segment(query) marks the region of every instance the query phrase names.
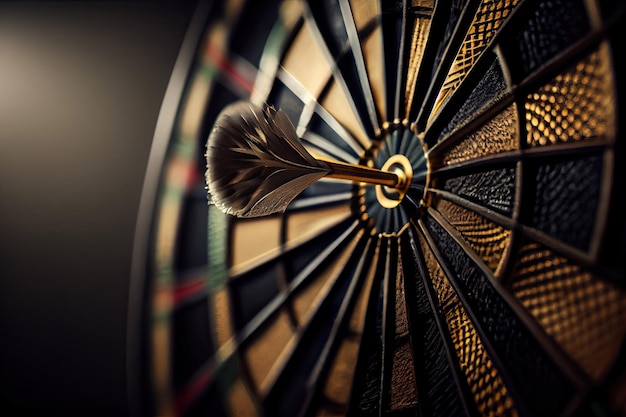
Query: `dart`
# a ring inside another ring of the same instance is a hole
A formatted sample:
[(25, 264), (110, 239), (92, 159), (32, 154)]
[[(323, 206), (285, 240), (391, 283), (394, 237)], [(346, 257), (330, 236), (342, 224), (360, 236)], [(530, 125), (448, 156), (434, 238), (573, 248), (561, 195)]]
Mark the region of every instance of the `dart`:
[(206, 181), (211, 202), (225, 213), (240, 217), (259, 217), (284, 211), (293, 199), (314, 182), (324, 177), (385, 186), (401, 190), (408, 186), (409, 180), (402, 170), (380, 170), (361, 165), (324, 160), (314, 158), (300, 142), (294, 126), (284, 112), (271, 106), (259, 106), (246, 102), (237, 102), (224, 108), (219, 115), (209, 136), (205, 155), (207, 164)]

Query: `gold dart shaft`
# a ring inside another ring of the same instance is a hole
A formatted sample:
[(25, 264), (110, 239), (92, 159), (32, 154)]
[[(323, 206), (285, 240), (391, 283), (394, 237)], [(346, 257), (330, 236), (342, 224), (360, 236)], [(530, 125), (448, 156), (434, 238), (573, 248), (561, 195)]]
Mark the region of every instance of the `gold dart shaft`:
[(406, 178), (401, 171), (394, 172), (390, 172), (368, 167), (361, 165), (356, 165), (320, 159), (320, 161), (324, 162), (331, 168), (331, 172), (325, 175), (327, 177), (348, 180), (356, 182), (362, 182), (383, 185), (395, 188), (403, 188), (406, 182)]

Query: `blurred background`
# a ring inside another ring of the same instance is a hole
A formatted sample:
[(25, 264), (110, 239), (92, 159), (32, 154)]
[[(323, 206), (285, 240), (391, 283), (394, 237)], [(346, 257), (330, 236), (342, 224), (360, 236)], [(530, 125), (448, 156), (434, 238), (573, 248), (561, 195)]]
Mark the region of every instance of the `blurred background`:
[(123, 416), (129, 414), (126, 348), (130, 277), (134, 232), (147, 163), (161, 105), (175, 62), (196, 5), (196, 1), (81, 1), (0, 2), (0, 416)]

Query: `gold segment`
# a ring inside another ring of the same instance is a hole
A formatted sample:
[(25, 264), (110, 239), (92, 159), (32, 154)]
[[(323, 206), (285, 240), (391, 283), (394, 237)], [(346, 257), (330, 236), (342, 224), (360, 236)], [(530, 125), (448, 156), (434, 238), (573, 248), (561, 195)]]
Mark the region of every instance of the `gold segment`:
[(478, 8), (473, 21), (467, 33), (459, 51), (448, 73), (435, 104), (431, 119), (436, 115), (449, 96), (454, 92), (461, 83), (506, 19), (511, 13), (520, 0), (483, 0)]
[[(293, 299), (293, 306), (296, 319), (298, 323), (302, 323), (306, 322), (314, 311), (313, 309), (316, 304), (316, 300), (326, 287), (333, 276), (333, 266), (328, 266), (325, 270), (318, 273), (315, 280), (307, 284), (305, 288), (299, 290)], [(347, 254), (343, 253), (344, 257), (347, 258)]]
[(279, 14), (279, 18), (270, 35), (271, 41), (266, 43), (261, 60), (250, 98), (250, 102), (261, 105), (265, 102), (273, 86), (274, 81), (279, 69), (279, 60), (285, 45), (284, 45), (297, 22), (302, 18), (304, 7), (303, 1), (287, 1), (282, 3)]
[(483, 416), (518, 416), (512, 399), (503, 381), (488, 355), (477, 332), (436, 259), (422, 235), (418, 233), (420, 243), (433, 288), (435, 291), (441, 312), (446, 323), (458, 357), (458, 362), (466, 378), (466, 381), (473, 396), (479, 413)]
[(349, 328), (345, 333), (336, 357), (331, 367), (323, 393), (328, 402), (322, 402), (320, 409), (316, 417), (343, 417), (347, 415), (350, 399), (352, 385), (365, 322), (365, 318), (368, 304), (376, 271), (377, 260), (379, 255), (380, 240), (378, 240), (374, 257), (368, 262), (369, 268), (363, 287), (359, 293), (357, 301), (349, 322)]
[(510, 244), (511, 236), (511, 231), (485, 218), (474, 212), (443, 199), (439, 198), (434, 198), (433, 207), (437, 209), (462, 235), (465, 240), (476, 253), (480, 256), (482, 260), (491, 270), (495, 272), (503, 259), (503, 255)]
[(395, 292), (395, 318), (394, 353), (392, 361), (391, 380), (391, 397), (389, 407), (390, 411), (400, 411), (415, 406), (418, 402), (418, 398), (413, 351), (411, 345), (409, 321), (406, 305), (406, 296), (404, 284), (404, 279), (402, 263), (402, 257), (399, 255), (396, 273)]
[(405, 95), (406, 115), (409, 114), (411, 105), (414, 100), (415, 84), (420, 68), (430, 29), (434, 4), (434, 0), (413, 0), (412, 5), (414, 9), (418, 10), (419, 14), (415, 21), (415, 25), (411, 37), (410, 57), (406, 74), (406, 90)]
[(453, 146), (445, 150), (442, 158), (437, 155), (443, 152), (438, 152), (436, 147), (429, 155), (429, 159), (434, 168), (465, 162), (488, 156), (510, 151), (515, 151), (519, 149), (520, 135), (520, 125), (518, 115), (517, 106), (515, 103), (510, 106), (487, 122), (477, 130)]
[(608, 46), (604, 43), (600, 48), (579, 62), (570, 70), (557, 76), (550, 82), (533, 93), (528, 95), (525, 102), (526, 118), (527, 142), (531, 147), (578, 141), (598, 137), (614, 138), (616, 128), (616, 102), (613, 73), (610, 67)]
[[(384, 61), (384, 54), (382, 36), (382, 31), (380, 25), (380, 15), (379, 2), (373, 1), (350, 0), (350, 6), (355, 24), (358, 32), (371, 90), (376, 104), (376, 108), (382, 115), (386, 114), (385, 87), (384, 66), (380, 63)], [(373, 32), (365, 39), (364, 29), (370, 29), (372, 24), (376, 26)]]
[(350, 390), (352, 386), (358, 353), (361, 334), (348, 333), (344, 338), (339, 348), (337, 355), (329, 373), (324, 391), (324, 395), (329, 401), (321, 401), (320, 408), (315, 416), (318, 417), (344, 417), (348, 414), (350, 395)]
[(350, 102), (341, 86), (333, 80), (327, 95), (322, 99), (320, 104), (345, 128), (355, 137), (364, 149), (370, 148), (371, 142), (352, 109)]
[(324, 87), (332, 75), (332, 71), (318, 43), (313, 37), (308, 23), (306, 21), (297, 34), (289, 50), (282, 63), (282, 65), (286, 71), (303, 85), (314, 97), (318, 97)]
[[(184, 104), (184, 109), (182, 113), (180, 125), (181, 134), (190, 137), (195, 137), (200, 130), (201, 123), (202, 123), (207, 102), (212, 92), (212, 81), (204, 77), (196, 77), (191, 81), (192, 85), (190, 88), (187, 100)], [(215, 41), (209, 38), (209, 42)]]
[(222, 289), (214, 293), (211, 298), (211, 310), (210, 312), (212, 317), (216, 340), (216, 344), (220, 347), (225, 346), (228, 341), (232, 339), (233, 335), (233, 329), (230, 312), (230, 303), (227, 291), (224, 286)]
[(227, 398), (228, 404), (230, 408), (230, 415), (235, 416), (252, 416), (256, 415), (254, 404), (243, 382), (240, 378), (238, 378), (232, 385), (228, 393)]
[[(238, 267), (243, 264), (248, 263), (280, 247), (280, 232), (281, 222), (279, 217), (267, 217), (260, 219), (238, 219), (234, 221), (231, 233), (232, 250), (231, 251), (231, 266)], [(258, 238), (260, 236), (264, 237), (262, 239)]]
[(619, 288), (603, 280), (550, 250), (536, 243), (525, 243), (518, 254), (519, 261), (512, 274), (511, 292), (536, 319), (548, 334), (556, 340), (563, 348), (596, 382), (600, 382), (610, 369), (618, 353), (626, 332), (626, 293)]
[(407, 339), (397, 346), (394, 351), (391, 375), (391, 391), (390, 396), (389, 411), (394, 412), (399, 412), (415, 406), (418, 402), (417, 389), (414, 370), (413, 351), (407, 337)]
[(316, 274), (315, 281), (308, 283), (306, 287), (302, 291), (297, 293), (293, 302), (296, 318), (299, 323), (306, 323), (327, 295), (334, 283), (335, 279), (341, 272), (355, 248), (358, 241), (365, 231), (361, 230), (359, 232), (346, 247), (335, 262), (331, 263), (322, 271)]
[[(269, 217), (249, 219), (237, 219), (232, 230), (232, 238), (233, 246), (232, 255), (233, 261), (230, 271), (230, 275), (236, 275), (256, 266), (260, 263), (279, 256), (281, 252), (311, 239), (333, 226), (350, 217), (351, 213), (349, 201), (340, 205), (292, 213), (286, 218), (287, 226), (287, 233), (285, 245), (281, 245), (280, 230), (283, 221), (281, 217)], [(262, 239), (257, 238), (262, 235)]]
[(278, 372), (281, 361), (279, 360), (283, 352), (290, 352), (290, 347), (295, 341), (296, 335), (286, 312), (280, 311), (276, 316), (249, 347), (246, 348), (243, 355), (248, 366), (254, 384), (262, 391), (267, 388), (272, 379), (273, 374)]
[(324, 207), (316, 207), (313, 209), (294, 212), (289, 214), (287, 218), (287, 242), (289, 245), (302, 241), (307, 241), (317, 235), (322, 231), (339, 223), (347, 218), (351, 213), (350, 202), (346, 202), (336, 206)]

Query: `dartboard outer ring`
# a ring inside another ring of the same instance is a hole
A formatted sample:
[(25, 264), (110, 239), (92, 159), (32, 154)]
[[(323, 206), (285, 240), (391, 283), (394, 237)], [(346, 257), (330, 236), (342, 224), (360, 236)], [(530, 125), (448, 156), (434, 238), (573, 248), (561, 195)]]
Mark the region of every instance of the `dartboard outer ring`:
[[(179, 416), (208, 415), (282, 416), (537, 415), (624, 415), (626, 305), (623, 257), (626, 237), (620, 192), (624, 187), (622, 129), (620, 38), (624, 24), (625, 2), (524, 0), (457, 1), (448, 8), (435, 1), (372, 2), (375, 13), (357, 1), (233, 3), (200, 2), (168, 89), (157, 130), (163, 132), (151, 154), (138, 235), (146, 237), (135, 252), (134, 289), (144, 301), (131, 312), (137, 332), (129, 343), (130, 378), (139, 415)], [(377, 168), (410, 169), (411, 185), (398, 197), (385, 188), (323, 179), (304, 191), (283, 214), (255, 220), (234, 219), (210, 204), (204, 175), (206, 142), (219, 110), (238, 99), (275, 106), (287, 112), (304, 144), (313, 154)], [(326, 65), (302, 66), (304, 51), (327, 60)]]

